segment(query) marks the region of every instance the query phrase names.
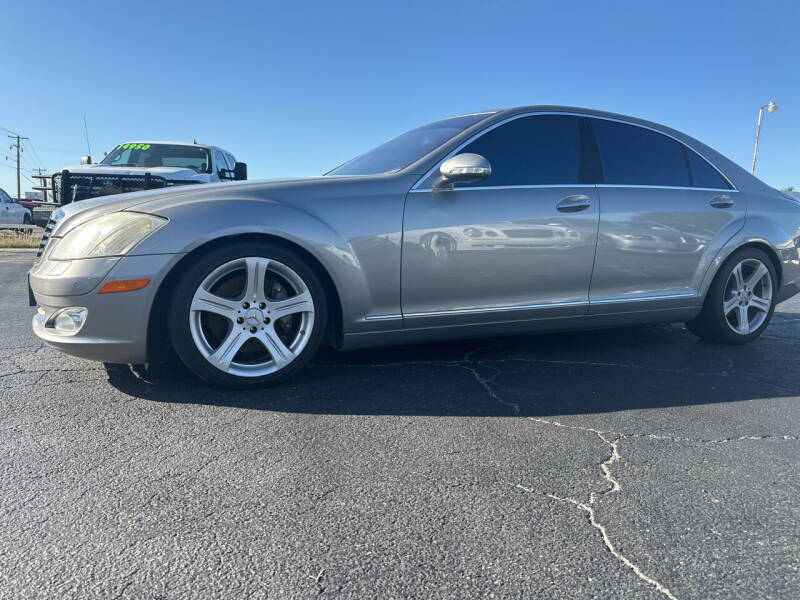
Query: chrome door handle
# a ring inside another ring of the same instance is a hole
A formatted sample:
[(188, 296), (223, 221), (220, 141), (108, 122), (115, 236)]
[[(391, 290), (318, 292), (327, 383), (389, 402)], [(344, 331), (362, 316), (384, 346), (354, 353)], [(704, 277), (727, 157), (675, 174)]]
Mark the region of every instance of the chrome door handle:
[(556, 205), (557, 210), (564, 212), (578, 212), (586, 209), (591, 205), (589, 197), (585, 195), (574, 195), (563, 198)]
[(711, 199), (710, 203), (712, 207), (719, 208), (727, 208), (732, 207), (734, 203), (730, 196), (726, 195), (718, 195)]

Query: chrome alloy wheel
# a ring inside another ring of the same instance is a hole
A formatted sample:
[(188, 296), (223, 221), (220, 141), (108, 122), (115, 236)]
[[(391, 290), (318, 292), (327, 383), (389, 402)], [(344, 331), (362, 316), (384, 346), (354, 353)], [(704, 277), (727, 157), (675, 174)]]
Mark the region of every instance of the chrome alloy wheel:
[(772, 280), (769, 270), (760, 260), (753, 258), (747, 258), (736, 265), (729, 276), (724, 289), (723, 298), (723, 313), (730, 328), (737, 334), (746, 335), (755, 331), (762, 325), (769, 314), (772, 303)]
[(210, 364), (228, 374), (249, 377), (257, 377), (277, 372), (291, 363), (303, 349), (311, 336), (314, 325), (314, 304), (308, 287), (300, 276), (285, 264), (262, 257), (246, 257), (232, 260), (218, 267), (205, 277), (195, 292), (189, 309), (189, 325), (192, 338), (197, 349)]

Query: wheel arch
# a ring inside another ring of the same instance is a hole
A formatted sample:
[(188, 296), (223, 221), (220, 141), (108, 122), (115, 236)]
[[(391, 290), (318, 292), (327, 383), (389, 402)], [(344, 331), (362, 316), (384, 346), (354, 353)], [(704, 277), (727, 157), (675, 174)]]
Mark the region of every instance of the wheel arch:
[(162, 280), (154, 297), (148, 322), (147, 341), (147, 360), (170, 360), (176, 357), (167, 333), (166, 318), (168, 302), (180, 277), (191, 264), (203, 255), (227, 244), (239, 242), (271, 242), (296, 252), (309, 262), (323, 285), (329, 305), (329, 324), (323, 344), (341, 348), (343, 333), (341, 296), (330, 274), (318, 258), (301, 245), (282, 237), (265, 233), (242, 233), (218, 237), (207, 241), (194, 248), (174, 264)]
[(770, 260), (775, 270), (777, 278), (776, 288), (780, 289), (783, 278), (783, 267), (777, 251), (768, 241), (762, 238), (749, 238), (729, 247), (726, 252), (721, 252), (715, 261), (715, 265), (713, 271), (704, 283), (702, 297), (704, 302), (712, 285), (719, 273), (722, 267), (729, 258), (742, 249), (750, 247), (758, 249), (765, 253)]

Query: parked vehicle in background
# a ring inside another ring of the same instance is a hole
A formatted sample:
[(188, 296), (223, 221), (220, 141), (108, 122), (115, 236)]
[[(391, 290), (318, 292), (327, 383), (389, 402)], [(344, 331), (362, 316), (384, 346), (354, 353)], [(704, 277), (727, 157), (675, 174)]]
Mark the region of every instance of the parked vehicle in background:
[(97, 164), (92, 164), (91, 156), (83, 156), (81, 165), (68, 167), (52, 175), (50, 186), (55, 202), (62, 205), (95, 197), (181, 185), (222, 182), (247, 179), (247, 167), (245, 163), (238, 162), (231, 153), (219, 147), (193, 143), (142, 141), (119, 144)]
[(31, 211), (18, 202), (14, 202), (10, 196), (4, 190), (0, 188), (0, 227), (10, 225), (25, 225), (29, 226), (32, 224)]
[(776, 304), (800, 292), (800, 201), (774, 189), (706, 145), (674, 129), (631, 117), (571, 107), (536, 106), (477, 113), (441, 120), (406, 133), (320, 177), (145, 193), (59, 209), (29, 280), (39, 308), (32, 325), (37, 337), (68, 353), (105, 362), (146, 363), (169, 342), (193, 373), (217, 385), (244, 387), (271, 385), (299, 371), (324, 342), (344, 349), (452, 338), (683, 320), (698, 337), (737, 345), (757, 338), (767, 326)]

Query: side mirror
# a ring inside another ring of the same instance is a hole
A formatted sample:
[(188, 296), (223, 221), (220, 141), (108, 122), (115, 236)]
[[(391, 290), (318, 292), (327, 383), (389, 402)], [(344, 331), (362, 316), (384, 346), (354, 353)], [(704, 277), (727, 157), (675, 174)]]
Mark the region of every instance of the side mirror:
[(463, 153), (452, 157), (442, 163), (439, 170), (443, 181), (435, 187), (451, 187), (453, 183), (458, 182), (474, 183), (484, 180), (490, 176), (492, 171), (489, 161), (484, 157), (480, 155), (472, 153)]
[(91, 165), (92, 161), (91, 156), (87, 155), (83, 155), (81, 159), (81, 165)]
[(247, 180), (248, 175), (247, 174), (247, 164), (242, 162), (235, 162), (234, 167), (234, 180), (239, 181)]

